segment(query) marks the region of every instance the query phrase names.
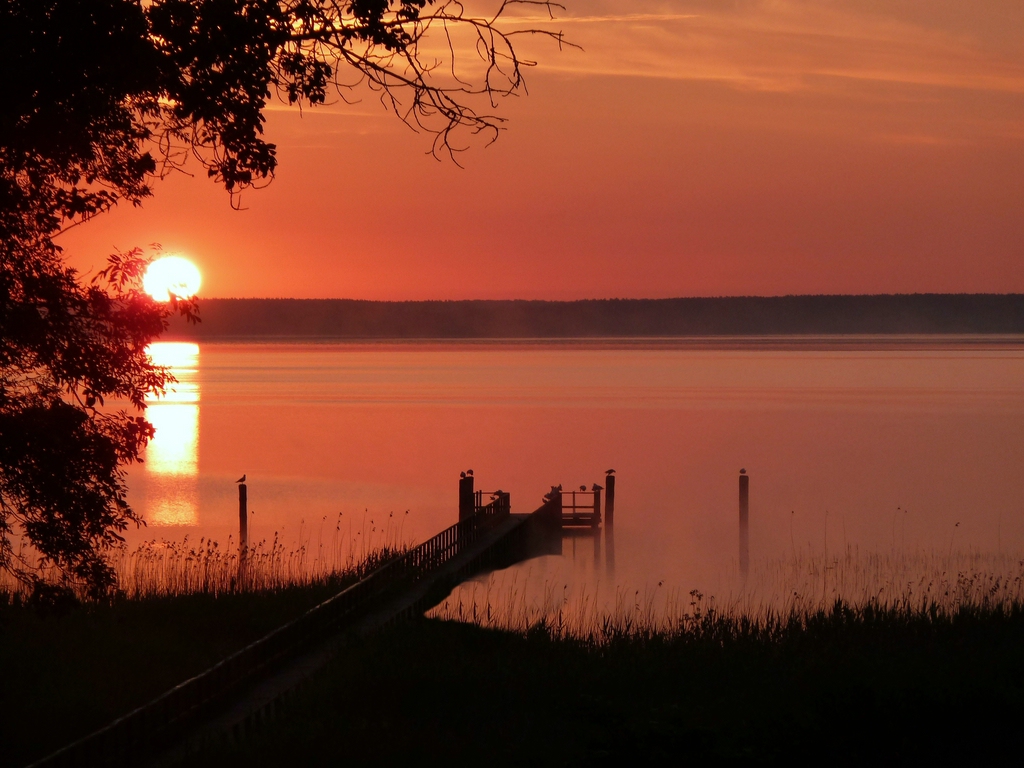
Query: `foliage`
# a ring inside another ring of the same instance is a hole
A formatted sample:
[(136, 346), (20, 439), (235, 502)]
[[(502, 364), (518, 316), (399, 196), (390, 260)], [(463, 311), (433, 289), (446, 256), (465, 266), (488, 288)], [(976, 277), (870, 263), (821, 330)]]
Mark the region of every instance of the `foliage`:
[[(384, 102), (411, 125), (436, 133), (435, 151), (456, 152), (465, 147), (452, 143), (461, 129), (496, 136), (503, 119), (473, 107), (480, 96), (486, 104), (523, 88), (522, 68), (533, 64), (518, 57), (512, 42), (521, 35), (543, 35), (562, 42), (561, 34), (523, 27), (504, 32), (496, 22), (513, 7), (538, 7), (549, 13), (558, 6), (544, 0), (503, 0), (494, 17), (478, 18), (468, 14), (460, 3), (429, 0), (154, 0), (12, 0), (0, 8), (0, 69), (10, 76), (0, 123), (0, 218), (5, 236), (17, 219), (32, 232), (52, 233), (69, 220), (89, 218), (123, 199), (136, 204), (151, 193), (150, 180), (194, 157), (230, 192), (236, 193), (272, 176), (277, 162), (275, 145), (263, 140), (264, 107), (274, 93), (290, 104), (323, 105), (333, 88), (342, 95), (362, 82), (378, 92)], [(482, 69), (476, 86), (466, 79), (474, 74), (457, 66), (453, 36), (459, 29), (469, 32)], [(436, 48), (439, 43), (451, 54), (443, 67)]]
[[(64, 585), (97, 594), (112, 583), (113, 573), (101, 552), (121, 540), (120, 532), (139, 519), (125, 501), (124, 466), (136, 460), (154, 430), (139, 413), (149, 392), (161, 392), (171, 379), (166, 370), (152, 365), (145, 347), (164, 329), (170, 311), (194, 312), (194, 301), (161, 306), (139, 290), (139, 276), (147, 261), (139, 250), (112, 256), (109, 267), (90, 284), (82, 285), (74, 271), (62, 265), (54, 252), (20, 247), (18, 241), (4, 241), (0, 257), (0, 411), (0, 567), (41, 589), (40, 566), (54, 565), (62, 572)], [(17, 545), (25, 538), (35, 550), (28, 554)]]
[[(137, 459), (154, 431), (141, 415), (146, 396), (169, 383), (169, 372), (153, 365), (145, 350), (175, 311), (196, 319), (193, 300), (159, 306), (139, 290), (146, 259), (138, 249), (116, 255), (90, 285), (65, 264), (56, 236), (123, 201), (138, 205), (152, 193), (152, 182), (193, 158), (233, 196), (271, 178), (277, 162), (275, 145), (263, 139), (265, 103), (275, 94), (291, 105), (316, 105), (363, 83), (412, 127), (435, 133), (434, 154), (462, 151), (461, 133), (496, 135), (503, 120), (488, 112), (496, 97), (519, 91), (524, 65), (511, 44), (518, 35), (541, 34), (561, 41), (560, 34), (524, 28), (504, 32), (496, 22), (512, 8), (550, 12), (555, 6), (546, 0), (502, 0), (494, 17), (475, 18), (458, 2), (407, 0), (10, 0), (0, 5), (0, 69), (5, 75), (4, 108), (0, 117), (0, 568), (41, 589), (41, 572), (56, 567), (69, 588), (100, 594), (112, 583), (112, 570), (102, 555), (130, 524), (141, 522), (125, 501), (124, 467)], [(467, 32), (479, 66), (467, 72), (455, 63), (458, 30)], [(43, 561), (36, 563), (15, 546), (26, 540)], [(133, 412), (104, 405), (110, 397), (135, 408)]]

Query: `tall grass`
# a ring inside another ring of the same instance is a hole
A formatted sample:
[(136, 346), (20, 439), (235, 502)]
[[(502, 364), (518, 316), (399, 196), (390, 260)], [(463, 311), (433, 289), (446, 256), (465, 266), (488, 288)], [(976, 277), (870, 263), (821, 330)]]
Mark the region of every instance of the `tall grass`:
[(261, 542), (240, 553), (230, 538), (223, 550), (215, 540), (201, 539), (194, 545), (187, 537), (183, 542), (150, 540), (129, 551), (126, 547), (114, 558), (119, 596), (129, 599), (138, 599), (195, 594), (217, 595), (240, 592), (257, 592), (324, 583), (338, 577), (361, 578), (396, 555), (398, 550), (389, 546), (374, 548), (340, 562), (311, 557), (308, 549), (302, 546), (289, 550), (276, 539), (269, 543)]
[[(116, 576), (115, 595), (126, 600), (201, 594), (216, 596), (235, 593), (260, 592), (357, 580), (407, 549), (400, 523), (377, 526), (371, 526), (370, 530), (342, 533), (340, 515), (328, 537), (324, 536), (326, 516), (315, 537), (301, 525), (297, 544), (287, 547), (276, 532), (271, 540), (262, 540), (242, 550), (231, 536), (224, 546), (212, 538), (202, 537), (195, 541), (187, 535), (181, 540), (153, 539), (131, 547), (125, 545), (110, 551), (107, 556)], [(31, 587), (0, 573), (0, 597), (7, 602), (28, 600), (31, 595)], [(40, 564), (36, 571), (45, 583), (66, 587), (80, 598), (84, 597), (83, 591), (65, 580), (57, 569)]]
[(760, 632), (795, 624), (804, 626), (813, 619), (843, 611), (937, 618), (972, 612), (1020, 611), (1024, 605), (1024, 554), (995, 554), (972, 551), (929, 552), (889, 555), (849, 549), (840, 557), (801, 555), (779, 560), (766, 560), (755, 566), (745, 580), (735, 576), (716, 594), (678, 585), (631, 587), (616, 586), (611, 594), (601, 594), (599, 585), (534, 584), (529, 569), (492, 574), (486, 579), (465, 584), (429, 613), (436, 619), (472, 622), (481, 626), (526, 634), (542, 630), (555, 637), (601, 644), (621, 637), (671, 637), (716, 628), (743, 627)]

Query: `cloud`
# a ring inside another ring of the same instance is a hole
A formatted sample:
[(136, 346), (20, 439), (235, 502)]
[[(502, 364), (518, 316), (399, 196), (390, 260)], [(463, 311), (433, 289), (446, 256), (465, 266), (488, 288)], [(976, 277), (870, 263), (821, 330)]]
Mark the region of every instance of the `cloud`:
[[(659, 12), (644, 9), (640, 1), (637, 13), (593, 13), (550, 20), (536, 15), (513, 20), (516, 26), (531, 24), (547, 29), (566, 27), (566, 37), (584, 48), (584, 52), (536, 53), (545, 70), (602, 76), (612, 75), (725, 82), (743, 88), (786, 91), (820, 87), (822, 76), (909, 85), (1024, 94), (1024, 47), (1003, 45), (1007, 25), (992, 25), (988, 17), (1007, 4), (991, 0), (960, 4), (969, 9), (941, 24), (920, 13), (896, 12), (920, 5), (906, 2), (865, 2), (827, 3), (808, 0), (739, 0), (735, 2), (682, 1), (658, 4)], [(1024, 13), (1017, 30), (1024, 39)], [(589, 9), (611, 4), (591, 3)]]

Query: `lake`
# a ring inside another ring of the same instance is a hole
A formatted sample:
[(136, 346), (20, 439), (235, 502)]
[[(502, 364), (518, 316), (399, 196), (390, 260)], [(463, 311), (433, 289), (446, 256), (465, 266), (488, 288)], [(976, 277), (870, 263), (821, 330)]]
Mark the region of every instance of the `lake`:
[(782, 563), (846, 554), (897, 556), (918, 553), (1001, 556), (1010, 563), (1024, 547), (1024, 504), (1021, 492), (1024, 438), (1024, 337), (788, 337), (782, 338), (473, 342), (157, 344), (153, 358), (174, 368), (180, 384), (148, 410), (158, 433), (145, 458), (129, 475), (130, 500), (149, 522), (128, 541), (213, 538), (225, 545), (237, 531), (236, 478), (246, 474), (251, 515), (250, 541), (278, 539), (288, 550), (305, 546), (308, 560), (338, 561), (387, 542), (418, 542), (456, 521), (458, 474), (472, 467), (479, 489), (510, 491), (514, 512), (533, 511), (553, 484), (570, 489), (604, 482), (605, 469), (617, 470), (615, 539), (566, 538), (562, 556), (541, 557), (458, 590), (448, 605), (496, 599), (527, 601), (576, 599), (604, 607), (637, 594), (732, 593), (744, 588), (737, 578), (737, 477), (742, 467), (750, 477), (751, 580)]

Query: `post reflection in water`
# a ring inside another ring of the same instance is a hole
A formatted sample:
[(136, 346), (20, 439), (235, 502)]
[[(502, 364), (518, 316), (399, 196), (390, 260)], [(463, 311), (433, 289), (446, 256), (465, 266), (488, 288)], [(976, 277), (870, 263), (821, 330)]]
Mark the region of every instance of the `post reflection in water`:
[(607, 578), (610, 583), (614, 582), (615, 574), (615, 554), (614, 527), (611, 521), (607, 520), (605, 526), (605, 546), (606, 554), (605, 558), (606, 566), (606, 574)]
[(155, 427), (155, 437), (148, 445), (145, 455), (147, 524), (155, 526), (189, 526), (198, 524), (198, 472), (199, 388), (197, 375), (199, 347), (193, 343), (159, 342), (151, 345), (148, 350), (155, 364), (169, 367), (177, 380), (163, 396), (149, 396), (146, 417)]

